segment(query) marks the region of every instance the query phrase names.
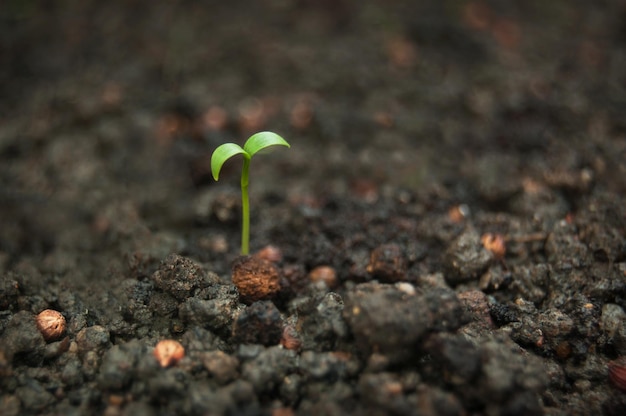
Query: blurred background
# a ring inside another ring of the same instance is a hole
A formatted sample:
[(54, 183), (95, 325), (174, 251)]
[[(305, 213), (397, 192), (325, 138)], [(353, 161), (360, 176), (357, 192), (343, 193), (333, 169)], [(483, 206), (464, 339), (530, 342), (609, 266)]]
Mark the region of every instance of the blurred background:
[(238, 166), (234, 162), (218, 185), (211, 181), (209, 162), (212, 149), (226, 141), (241, 142), (258, 130), (275, 130), (292, 144), (291, 150), (274, 152), (253, 163), (252, 194), (274, 193), (281, 200), (304, 201), (324, 192), (355, 195), (373, 201), (391, 189), (445, 189), (458, 199), (478, 201), (494, 208), (520, 189), (542, 183), (582, 193), (594, 182), (619, 193), (625, 191), (626, 83), (626, 1), (530, 0), (511, 1), (493, 0), (261, 0), (257, 1), (41, 0), (5, 0), (0, 3), (0, 151), (1, 250), (5, 259), (25, 248), (37, 254), (59, 243), (59, 232), (81, 222), (97, 232), (131, 233), (136, 224), (151, 229), (175, 227), (193, 212), (197, 219), (215, 196), (211, 189), (238, 186)]

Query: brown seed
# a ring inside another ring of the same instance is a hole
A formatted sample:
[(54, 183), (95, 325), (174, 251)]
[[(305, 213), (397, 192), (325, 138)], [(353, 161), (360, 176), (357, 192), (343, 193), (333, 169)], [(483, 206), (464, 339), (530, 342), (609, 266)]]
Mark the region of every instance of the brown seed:
[(626, 356), (622, 356), (608, 363), (609, 377), (615, 386), (621, 390), (626, 391)]
[(59, 338), (64, 334), (66, 327), (66, 320), (60, 312), (51, 309), (47, 309), (38, 314), (37, 319), (37, 326), (46, 341), (51, 341)]
[(155, 357), (161, 366), (165, 368), (176, 364), (184, 357), (185, 353), (184, 347), (177, 341), (167, 339), (169, 340), (162, 340), (156, 345), (153, 353)]
[(500, 259), (503, 258), (506, 252), (506, 246), (505, 241), (503, 236), (499, 234), (486, 233), (481, 237), (481, 241), (484, 247), (493, 254), (496, 258)]
[(274, 263), (280, 262), (283, 258), (283, 254), (281, 249), (275, 246), (271, 245), (267, 245), (257, 252), (254, 257), (256, 257), (270, 261)]
[(241, 300), (248, 305), (258, 300), (271, 299), (280, 289), (280, 273), (277, 267), (270, 261), (252, 256), (246, 256), (238, 259), (233, 266), (232, 273), (232, 280), (238, 290)]
[(469, 216), (470, 212), (469, 206), (465, 204), (460, 204), (450, 208), (448, 211), (448, 216), (451, 221), (455, 223), (459, 223), (465, 220)]
[(309, 279), (314, 282), (323, 281), (328, 288), (332, 288), (336, 287), (337, 283), (337, 274), (334, 268), (329, 266), (316, 266), (309, 274)]
[(285, 349), (294, 350), (298, 351), (301, 346), (301, 341), (298, 336), (296, 329), (290, 325), (286, 325), (283, 330), (283, 331), (280, 343)]
[(303, 130), (310, 126), (314, 116), (314, 111), (311, 103), (309, 99), (305, 97), (301, 97), (293, 106), (290, 112), (290, 121), (292, 126), (299, 130)]
[(202, 122), (203, 122), (204, 127), (208, 129), (208, 130), (219, 131), (223, 130), (226, 126), (228, 122), (229, 117), (227, 111), (219, 106), (216, 105), (212, 106), (204, 113)]
[(295, 413), (293, 409), (289, 407), (280, 407), (272, 410), (271, 416), (291, 416), (295, 415)]

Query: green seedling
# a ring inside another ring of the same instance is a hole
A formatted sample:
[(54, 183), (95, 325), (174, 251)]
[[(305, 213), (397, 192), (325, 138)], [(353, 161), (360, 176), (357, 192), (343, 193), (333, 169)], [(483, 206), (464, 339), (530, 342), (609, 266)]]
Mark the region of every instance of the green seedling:
[(290, 147), (287, 141), (277, 134), (269, 131), (257, 133), (248, 138), (243, 148), (235, 143), (225, 143), (217, 147), (214, 151), (211, 158), (211, 167), (213, 178), (218, 181), (220, 171), (224, 163), (233, 156), (240, 154), (243, 156), (243, 165), (241, 177), (242, 217), (241, 253), (246, 256), (249, 252), (249, 243), (250, 215), (248, 189), (249, 179), (249, 170), (251, 158), (258, 152), (271, 146), (278, 145)]

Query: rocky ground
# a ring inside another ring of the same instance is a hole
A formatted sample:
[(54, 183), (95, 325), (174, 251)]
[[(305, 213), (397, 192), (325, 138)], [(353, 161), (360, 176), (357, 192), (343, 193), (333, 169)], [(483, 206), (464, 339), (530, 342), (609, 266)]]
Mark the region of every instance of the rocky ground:
[[(626, 2), (457, 0), (424, 2), (268, 0), (256, 2), (67, 1), (59, 4), (33, 0), (5, 2), (0, 13), (0, 362), (0, 406), (3, 414), (209, 415), (389, 415), (623, 415), (626, 406), (626, 256)], [(239, 143), (260, 129), (280, 132), (292, 145), (254, 158), (251, 169), (252, 257), (239, 257), (239, 164), (228, 161), (217, 183), (210, 177), (210, 152), (226, 140)], [(66, 328), (36, 318), (48, 309), (61, 312)], [(185, 352), (156, 347), (163, 340), (179, 341)]]

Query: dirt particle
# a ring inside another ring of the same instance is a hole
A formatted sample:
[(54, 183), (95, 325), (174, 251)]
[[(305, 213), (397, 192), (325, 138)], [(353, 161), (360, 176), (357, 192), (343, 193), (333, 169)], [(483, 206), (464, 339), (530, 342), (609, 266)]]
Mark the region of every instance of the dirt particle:
[(447, 272), (445, 277), (448, 282), (452, 284), (456, 284), (472, 280), (485, 270), (489, 266), (493, 259), (492, 253), (485, 249), (481, 243), (479, 234), (473, 229), (468, 229), (461, 234), (449, 247), (444, 256), (444, 264)]
[(337, 285), (337, 275), (336, 271), (333, 267), (327, 266), (318, 266), (309, 271), (309, 279), (313, 282), (322, 282), (329, 288), (335, 288)]
[(452, 207), (448, 210), (448, 218), (454, 223), (461, 223), (470, 216), (470, 207), (466, 204), (460, 204)]
[(282, 335), (280, 343), (284, 348), (292, 350), (299, 351), (301, 347), (302, 343), (298, 335), (297, 331), (294, 327), (290, 325), (286, 325), (283, 329)]
[(402, 249), (398, 244), (391, 243), (382, 245), (374, 249), (371, 254), (369, 263), (367, 267), (367, 271), (376, 278), (388, 282), (396, 282), (405, 279), (407, 268), (407, 261), (404, 253)]
[(611, 381), (615, 386), (621, 390), (626, 391), (626, 356), (622, 356), (614, 360), (609, 362), (608, 366), (609, 372), (609, 377)]
[(464, 311), (468, 314), (471, 319), (485, 329), (491, 329), (495, 326), (491, 317), (487, 296), (482, 291), (476, 290), (470, 290), (458, 294), (457, 296)]
[(283, 258), (283, 254), (281, 249), (275, 246), (271, 245), (267, 245), (260, 250), (255, 254), (255, 257), (269, 261), (275, 263), (281, 262)]
[(481, 241), (485, 249), (486, 249), (492, 253), (497, 260), (503, 258), (506, 252), (506, 246), (505, 241), (503, 236), (499, 234), (486, 233), (481, 236)]
[(252, 344), (261, 344), (266, 346), (277, 345), (280, 341), (282, 334), (282, 322), (280, 313), (274, 304), (270, 301), (257, 301), (248, 307), (243, 309), (235, 321), (233, 328), (233, 338), (237, 343)]
[(232, 381), (238, 377), (239, 373), (238, 374), (239, 361), (236, 357), (229, 355), (222, 351), (217, 350), (203, 353), (202, 360), (203, 365), (209, 373), (220, 385), (224, 385)]
[(167, 257), (162, 263), (157, 271), (152, 275), (152, 279), (155, 283), (156, 287), (170, 294), (179, 300), (184, 300), (193, 295), (196, 290), (204, 288), (217, 280), (217, 277), (207, 275), (198, 264), (187, 258), (174, 254)]
[(379, 352), (389, 357), (390, 361), (396, 362), (415, 352), (411, 347), (425, 332), (431, 323), (431, 314), (428, 309), (425, 299), (420, 296), (408, 296), (402, 291), (392, 286), (372, 282), (358, 285), (353, 292), (347, 295), (344, 317), (351, 329), (356, 339), (357, 347), (365, 353)]
[(76, 336), (77, 350), (79, 354), (85, 354), (89, 352), (93, 352), (97, 353), (105, 349), (105, 347), (109, 345), (110, 339), (109, 331), (105, 328), (96, 324), (95, 326), (87, 327), (80, 330)]

